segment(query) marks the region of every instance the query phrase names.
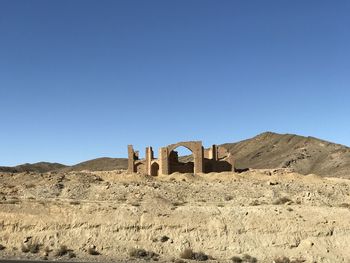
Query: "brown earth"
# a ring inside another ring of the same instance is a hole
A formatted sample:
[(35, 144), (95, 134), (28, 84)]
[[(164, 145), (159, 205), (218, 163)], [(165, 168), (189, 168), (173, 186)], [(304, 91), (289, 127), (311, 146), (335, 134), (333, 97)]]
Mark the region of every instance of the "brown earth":
[(342, 145), (336, 144), (315, 138), (311, 137), (306, 137), (290, 134), (278, 134), (270, 132), (266, 132), (253, 138), (236, 143), (230, 143), (221, 145), (230, 151), (236, 158), (236, 167), (241, 169), (244, 168), (269, 169), (274, 168), (291, 168), (295, 171), (301, 174), (315, 174), (323, 176), (341, 177), (350, 179), (350, 148)]
[(34, 172), (43, 173), (57, 170), (65, 168), (66, 166), (62, 164), (56, 163), (43, 162), (39, 162), (39, 163), (30, 164), (28, 163), (20, 165), (13, 167), (0, 167), (0, 172), (18, 173), (27, 172)]
[[(178, 258), (184, 249), (189, 248), (196, 252), (200, 251), (216, 259), (211, 262), (234, 262), (229, 259), (235, 256), (243, 258), (245, 253), (251, 256), (248, 262), (254, 262), (252, 258), (256, 258), (258, 262), (272, 262), (276, 258), (284, 256), (296, 262), (350, 262), (350, 181), (346, 179), (323, 177), (312, 175), (303, 176), (287, 169), (275, 170), (252, 170), (241, 173), (214, 173), (195, 176), (188, 174), (173, 174), (169, 176), (152, 177), (138, 174), (128, 175), (123, 171), (71, 172), (0, 174), (0, 244), (6, 248), (0, 251), (0, 258), (42, 258), (68, 260), (68, 254), (61, 256), (55, 255), (57, 249), (64, 245), (78, 256), (74, 260), (99, 261), (103, 262), (130, 258), (130, 249), (141, 248), (158, 254), (160, 262), (168, 262)], [(34, 246), (38, 245), (38, 253), (25, 253), (26, 248)], [(91, 255), (87, 252), (92, 245), (100, 255)]]

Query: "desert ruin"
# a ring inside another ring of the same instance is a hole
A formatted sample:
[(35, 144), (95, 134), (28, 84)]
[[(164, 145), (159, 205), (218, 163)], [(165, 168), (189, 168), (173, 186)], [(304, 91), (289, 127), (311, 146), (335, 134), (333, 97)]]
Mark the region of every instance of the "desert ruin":
[[(209, 149), (204, 149), (201, 141), (188, 141), (186, 142), (180, 142), (168, 145), (159, 149), (159, 158), (154, 158), (154, 152), (151, 146), (145, 148), (145, 159), (139, 159), (139, 152), (134, 150), (132, 145), (128, 145), (128, 173), (140, 173), (154, 176), (158, 176), (159, 174), (166, 175), (177, 172), (184, 173), (192, 173), (194, 174), (216, 172), (235, 171), (233, 155), (224, 148), (213, 144)], [(193, 155), (193, 162), (191, 161), (184, 163), (179, 161), (178, 151), (174, 151), (180, 146), (184, 147), (191, 151)]]

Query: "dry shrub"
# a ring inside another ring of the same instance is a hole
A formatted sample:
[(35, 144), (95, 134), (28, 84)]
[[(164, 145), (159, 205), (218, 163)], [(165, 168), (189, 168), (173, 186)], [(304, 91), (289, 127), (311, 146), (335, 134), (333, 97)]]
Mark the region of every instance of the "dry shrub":
[(257, 200), (252, 201), (249, 205), (252, 206), (258, 206), (262, 204)]
[(279, 198), (273, 201), (274, 206), (275, 205), (278, 205), (285, 204), (289, 202), (292, 202), (292, 200), (287, 197), (282, 197), (280, 198)]
[(75, 258), (76, 256), (76, 254), (72, 251), (68, 251), (68, 258)]
[(242, 259), (240, 257), (236, 256), (235, 256), (231, 258), (231, 261), (234, 263), (242, 263)]
[(147, 251), (144, 249), (134, 248), (129, 251), (129, 255), (134, 258), (137, 258), (149, 260), (152, 259), (156, 261), (158, 260), (159, 255), (151, 251)]
[(22, 244), (21, 247), (21, 251), (25, 253), (29, 253), (28, 252), (35, 254), (38, 253), (40, 249), (40, 245), (37, 243), (30, 243), (26, 244)]
[(57, 257), (60, 257), (65, 255), (67, 254), (69, 250), (68, 250), (67, 246), (63, 245), (62, 245), (55, 251), (54, 255)]
[(96, 249), (95, 247), (91, 247), (89, 248), (88, 248), (87, 252), (89, 253), (87, 254), (94, 255), (100, 255), (100, 254)]
[(350, 210), (350, 204), (348, 203), (343, 203), (338, 206), (344, 208), (349, 208)]
[(209, 259), (210, 257), (204, 253), (202, 252), (193, 252), (193, 250), (189, 248), (186, 248), (185, 250), (180, 253), (180, 258), (185, 259), (200, 261), (205, 261)]
[(20, 202), (20, 200), (13, 198), (15, 199), (3, 200), (5, 201), (0, 201), (0, 204), (19, 204)]
[(167, 236), (162, 236), (160, 239), (161, 242), (165, 242), (169, 240), (169, 237)]
[(52, 251), (47, 245), (44, 249), (44, 252), (48, 254), (49, 253)]
[(30, 252), (34, 254), (39, 252), (40, 248), (40, 245), (36, 243), (31, 243), (33, 244), (30, 244), (29, 248)]
[(199, 253), (194, 253), (194, 259), (198, 261), (205, 261), (209, 259), (209, 256), (202, 252), (197, 252)]
[(283, 256), (281, 257), (279, 257), (273, 260), (275, 261), (272, 262), (277, 263), (301, 263), (306, 261), (303, 259), (297, 259), (291, 260), (287, 257)]
[(21, 246), (21, 251), (25, 253), (28, 253), (30, 251), (28, 247), (29, 246), (27, 246), (23, 244)]
[(230, 201), (234, 198), (231, 196), (225, 196), (224, 199), (226, 201)]
[(192, 259), (194, 258), (194, 254), (192, 250), (193, 249), (187, 248), (183, 250), (180, 254), (180, 258), (185, 259)]
[(251, 256), (247, 254), (244, 254), (242, 258), (242, 262), (252, 263), (256, 263), (257, 261), (257, 259), (256, 258)]
[(291, 262), (289, 258), (282, 256), (284, 257), (280, 257), (273, 260), (275, 261), (272, 262), (277, 263), (290, 263)]
[(173, 202), (172, 205), (176, 207), (185, 205), (187, 203), (185, 202)]

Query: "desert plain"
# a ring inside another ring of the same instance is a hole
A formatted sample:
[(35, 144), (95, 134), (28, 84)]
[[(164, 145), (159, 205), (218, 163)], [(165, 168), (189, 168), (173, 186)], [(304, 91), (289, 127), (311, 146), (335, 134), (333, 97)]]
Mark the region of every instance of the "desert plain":
[[(0, 258), (108, 262), (134, 262), (147, 260), (165, 262), (193, 262), (200, 260), (215, 262), (350, 262), (350, 180), (341, 178), (323, 177), (314, 174), (302, 175), (290, 169), (251, 169), (239, 173), (232, 172), (201, 174), (197, 175), (175, 173), (170, 175), (154, 177), (140, 174), (128, 174), (123, 170), (101, 171), (75, 171), (36, 173), (32, 172), (0, 174), (0, 243), (3, 248), (0, 252)], [(185, 251), (190, 251), (199, 257), (186, 258)]]

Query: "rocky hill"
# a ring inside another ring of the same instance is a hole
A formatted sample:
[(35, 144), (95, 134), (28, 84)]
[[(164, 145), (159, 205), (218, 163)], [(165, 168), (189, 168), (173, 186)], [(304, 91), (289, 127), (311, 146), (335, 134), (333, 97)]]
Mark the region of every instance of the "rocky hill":
[(306, 137), (290, 134), (280, 134), (269, 132), (265, 132), (253, 138), (235, 143), (229, 143), (221, 145), (228, 149), (236, 158), (236, 167), (240, 169), (249, 168), (267, 169), (272, 168), (292, 168), (297, 172), (303, 174), (314, 174), (326, 176), (350, 178), (350, 148), (342, 145), (336, 144), (315, 138), (311, 137)]
[(80, 163), (73, 166), (64, 168), (63, 170), (68, 171), (80, 171), (84, 170), (97, 171), (106, 171), (123, 169), (127, 169), (127, 167), (128, 159), (124, 158), (112, 158), (102, 157), (104, 158), (99, 158)]
[(34, 172), (43, 173), (51, 171), (58, 170), (65, 168), (66, 166), (62, 164), (57, 163), (41, 162), (37, 162), (39, 163), (30, 164), (28, 163), (20, 165), (13, 167), (0, 167), (0, 172), (20, 173), (23, 172)]

